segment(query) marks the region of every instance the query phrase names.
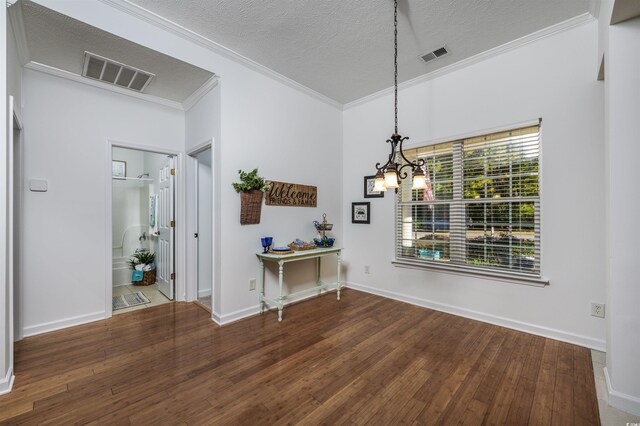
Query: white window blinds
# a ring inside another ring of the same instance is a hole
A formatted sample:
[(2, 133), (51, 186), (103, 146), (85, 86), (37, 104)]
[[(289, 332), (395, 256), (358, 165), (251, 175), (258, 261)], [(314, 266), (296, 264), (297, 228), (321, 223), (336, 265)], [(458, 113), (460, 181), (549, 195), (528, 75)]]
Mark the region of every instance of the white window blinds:
[(397, 196), (396, 258), (454, 268), (493, 270), (499, 272), (538, 277), (540, 272), (539, 125), (446, 143), (405, 150), (408, 160), (425, 159), (424, 170), (428, 185), (425, 190), (411, 190), (411, 178), (404, 179)]

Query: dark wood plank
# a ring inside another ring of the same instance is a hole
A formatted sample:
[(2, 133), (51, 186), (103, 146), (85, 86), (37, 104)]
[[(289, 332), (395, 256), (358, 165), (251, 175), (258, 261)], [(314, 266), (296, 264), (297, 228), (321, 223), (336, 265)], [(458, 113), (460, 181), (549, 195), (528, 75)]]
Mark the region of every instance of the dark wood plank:
[(90, 424), (94, 425), (183, 424), (464, 424), (598, 424), (598, 410), (590, 354), (587, 349), (347, 289), (338, 303), (333, 293), (287, 307), (284, 323), (278, 323), (273, 311), (222, 327), (213, 324), (207, 312), (193, 304), (174, 303), (120, 315), (107, 320), (24, 339), (16, 345), (16, 379), (14, 392), (0, 397), (0, 424)]

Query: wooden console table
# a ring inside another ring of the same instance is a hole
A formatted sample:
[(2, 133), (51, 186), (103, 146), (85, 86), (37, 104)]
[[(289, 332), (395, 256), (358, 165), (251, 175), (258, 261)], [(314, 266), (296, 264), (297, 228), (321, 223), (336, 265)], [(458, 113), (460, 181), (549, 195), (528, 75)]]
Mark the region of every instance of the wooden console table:
[[(340, 301), (340, 291), (341, 287), (340, 280), (341, 248), (331, 247), (329, 248), (319, 248), (310, 250), (300, 251), (288, 254), (261, 253), (257, 253), (260, 265), (260, 293), (259, 297), (260, 309), (260, 313), (263, 314), (266, 303), (278, 306), (278, 322), (282, 321), (283, 302), (289, 298), (312, 293), (317, 291), (319, 295), (321, 291), (332, 288), (336, 288), (337, 292), (337, 300)], [(306, 259), (316, 259), (316, 285), (315, 287), (288, 294), (283, 294), (283, 286), (284, 264), (290, 262), (304, 260)], [(275, 299), (270, 299), (265, 296), (265, 261), (276, 262), (279, 266), (278, 280), (279, 290), (279, 297)], [(321, 266), (321, 257), (335, 254), (337, 258), (337, 281), (333, 283), (325, 283), (320, 280)]]

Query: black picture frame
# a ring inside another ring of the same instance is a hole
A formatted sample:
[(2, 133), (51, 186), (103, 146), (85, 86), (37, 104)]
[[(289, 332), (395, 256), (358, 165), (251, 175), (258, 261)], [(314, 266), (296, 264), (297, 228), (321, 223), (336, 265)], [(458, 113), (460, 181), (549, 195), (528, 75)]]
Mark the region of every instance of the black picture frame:
[(370, 224), (371, 212), (370, 202), (352, 202), (352, 223), (357, 224)]
[(375, 180), (375, 175), (368, 176), (364, 176), (364, 198), (384, 198), (384, 191), (373, 191), (373, 188)]

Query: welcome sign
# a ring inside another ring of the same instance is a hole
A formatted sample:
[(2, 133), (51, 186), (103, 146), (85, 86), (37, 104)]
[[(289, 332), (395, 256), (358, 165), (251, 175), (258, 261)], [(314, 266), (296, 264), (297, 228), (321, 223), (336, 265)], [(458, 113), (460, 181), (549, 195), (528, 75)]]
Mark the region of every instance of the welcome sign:
[(292, 206), (317, 207), (317, 187), (315, 186), (304, 185), (275, 181), (271, 181), (271, 185), (270, 189), (266, 194), (265, 205), (282, 206)]

